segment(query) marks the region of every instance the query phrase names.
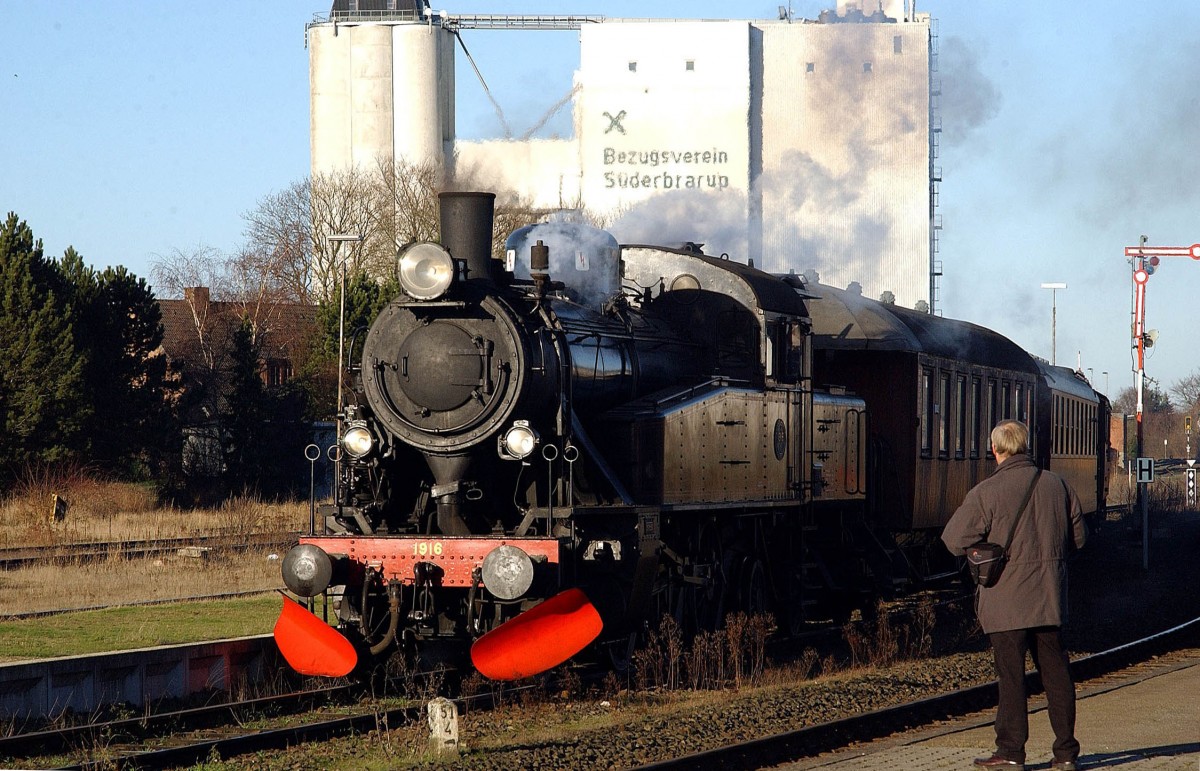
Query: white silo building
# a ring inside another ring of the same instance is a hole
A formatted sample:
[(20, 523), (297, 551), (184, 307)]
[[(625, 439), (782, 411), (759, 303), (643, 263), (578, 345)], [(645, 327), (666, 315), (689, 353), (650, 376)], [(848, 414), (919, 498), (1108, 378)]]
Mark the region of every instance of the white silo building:
[[(916, 13), (909, 0), (866, 0), (867, 10), (846, 0), (814, 20), (682, 20), (474, 17), (432, 14), (416, 0), (378, 0), (376, 10), (354, 0), (339, 0), (329, 18), (308, 26), (312, 96), (312, 161), (314, 174), (355, 166), (367, 168), (382, 155), (435, 164), (510, 188), (546, 208), (580, 205), (613, 218), (612, 231), (623, 242), (702, 242), (709, 253), (725, 253), (773, 272), (817, 270), (823, 283), (843, 287), (856, 281), (871, 298), (890, 291), (902, 306), (936, 305), (936, 87), (931, 77), (935, 40), (928, 15)], [(454, 135), (454, 31), (478, 27), (578, 28), (581, 66), (575, 74), (574, 138), (457, 142)]]

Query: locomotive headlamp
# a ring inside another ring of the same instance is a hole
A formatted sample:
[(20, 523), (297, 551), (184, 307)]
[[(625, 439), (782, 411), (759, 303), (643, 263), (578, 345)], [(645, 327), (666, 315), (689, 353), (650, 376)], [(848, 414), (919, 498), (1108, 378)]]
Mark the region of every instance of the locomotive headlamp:
[(419, 300), (434, 300), (443, 296), (453, 283), (455, 272), (454, 260), (446, 249), (439, 245), (427, 242), (414, 244), (404, 249), (399, 257), (398, 268), (398, 278), (402, 288), (408, 295)]
[(501, 451), (516, 459), (523, 459), (531, 454), (539, 444), (540, 438), (537, 432), (529, 426), (528, 421), (518, 420), (501, 438)]
[(342, 446), (347, 454), (352, 458), (359, 459), (370, 453), (374, 446), (374, 438), (368, 429), (363, 425), (351, 425), (343, 435)]

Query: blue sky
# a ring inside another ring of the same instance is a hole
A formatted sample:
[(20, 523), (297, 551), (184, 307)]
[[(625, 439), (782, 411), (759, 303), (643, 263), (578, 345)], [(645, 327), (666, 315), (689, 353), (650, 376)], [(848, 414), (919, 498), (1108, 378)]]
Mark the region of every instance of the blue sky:
[[(941, 306), (946, 315), (991, 326), (1040, 356), (1050, 357), (1051, 293), (1041, 282), (1067, 282), (1057, 293), (1057, 363), (1092, 368), (1093, 383), (1114, 395), (1132, 383), (1129, 331), (1132, 283), (1122, 250), (1145, 233), (1153, 246), (1200, 243), (1200, 74), (1194, 42), (1200, 26), (1200, 5), (1180, 0), (1142, 5), (1106, 0), (1084, 4), (1006, 0), (928, 0), (917, 4), (937, 21), (942, 99)], [(308, 175), (308, 92), (304, 24), (329, 6), (267, 0), (231, 5), (68, 0), (60, 3), (7, 2), (0, 31), (0, 136), (6, 151), (0, 178), (0, 207), (25, 219), (53, 256), (72, 244), (94, 266), (121, 264), (148, 278), (155, 256), (202, 246), (232, 251), (242, 242), (242, 216), (259, 198)], [(576, 34), (467, 31), (465, 40), (518, 136), (568, 92), (579, 54)], [(1200, 368), (1196, 333), (1200, 261), (1169, 260), (1149, 282), (1147, 326), (1161, 332), (1146, 369), (1164, 388)], [(513, 1), (511, 7), (465, 0), (434, 4), (452, 13), (495, 12), (694, 18), (775, 17), (780, 3)], [(462, 138), (500, 136), (499, 123), (465, 62), (458, 67), (458, 130)], [(570, 134), (568, 110), (550, 120), (540, 134)], [(792, 2), (795, 16), (812, 18), (830, 2)]]

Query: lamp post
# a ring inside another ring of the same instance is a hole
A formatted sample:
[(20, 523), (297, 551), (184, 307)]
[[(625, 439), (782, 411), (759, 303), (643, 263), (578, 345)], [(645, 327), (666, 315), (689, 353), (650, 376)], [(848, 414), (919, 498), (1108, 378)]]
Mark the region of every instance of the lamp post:
[[(338, 378), (337, 401), (337, 409), (340, 423), (340, 417), (342, 406), (342, 380), (341, 371), (344, 361), (344, 322), (345, 308), (346, 260), (348, 256), (340, 261), (340, 277), (339, 334)], [(337, 263), (337, 253), (341, 243), (360, 243), (364, 237), (358, 234), (350, 234), (344, 233), (329, 235), (326, 240), (333, 244), (333, 258)], [(340, 438), (340, 425), (339, 426), (339, 440)]]
[[(337, 374), (336, 441), (340, 444), (342, 433), (343, 401), (344, 328), (346, 275), (346, 262), (350, 255), (340, 261), (339, 306), (339, 329)], [(333, 260), (337, 262), (338, 249), (342, 243), (359, 243), (364, 240), (364, 235), (344, 233), (328, 235), (326, 241), (333, 244), (332, 251)], [(334, 499), (340, 506), (340, 475), (341, 453), (340, 446), (336, 456), (337, 467), (334, 479)]]
[(1047, 289), (1051, 289), (1052, 293), (1052, 349), (1051, 364), (1056, 366), (1056, 292), (1060, 289), (1067, 289), (1067, 284), (1062, 282), (1054, 282), (1050, 283), (1042, 283), (1040, 288)]

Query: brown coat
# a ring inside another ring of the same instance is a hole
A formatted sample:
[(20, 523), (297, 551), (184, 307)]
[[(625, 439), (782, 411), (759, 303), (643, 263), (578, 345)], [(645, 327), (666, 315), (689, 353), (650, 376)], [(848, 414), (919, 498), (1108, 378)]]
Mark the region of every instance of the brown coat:
[[(1077, 495), (1058, 475), (1044, 471), (1031, 498), (1026, 511), (1009, 549), (1009, 559), (996, 586), (978, 589), (977, 614), (983, 632), (990, 633), (1043, 626), (1060, 626), (1065, 619), (1067, 575), (1065, 558), (1072, 549), (1082, 548), (1086, 540), (1087, 530)], [(944, 529), (941, 539), (953, 554), (961, 556), (970, 545), (984, 540), (1003, 545), (1014, 525), (1021, 502), (1035, 472), (1035, 465), (1027, 455), (1018, 455), (1005, 459), (992, 476), (971, 489)]]

